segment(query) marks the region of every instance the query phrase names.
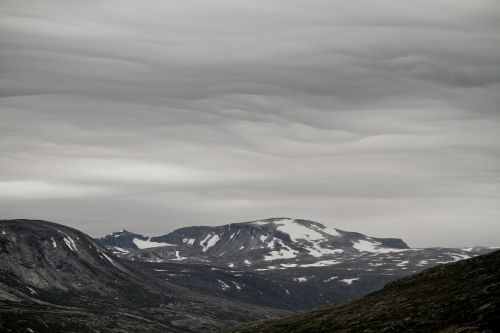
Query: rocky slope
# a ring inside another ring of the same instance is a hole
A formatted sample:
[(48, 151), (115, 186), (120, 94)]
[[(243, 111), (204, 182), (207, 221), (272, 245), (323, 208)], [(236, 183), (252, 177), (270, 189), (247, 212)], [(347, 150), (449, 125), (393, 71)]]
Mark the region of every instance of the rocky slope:
[(358, 300), (346, 304), (333, 306), (235, 330), (234, 333), (306, 333), (337, 332), (341, 333), (374, 332), (438, 332), (443, 333), (474, 332), (488, 333), (499, 332), (500, 324), (500, 257), (500, 250), (492, 253), (474, 258), (432, 268), (418, 274), (391, 283), (381, 290)]
[(280, 314), (280, 311), (253, 306), (193, 293), (176, 285), (141, 273), (131, 267), (90, 237), (74, 229), (46, 221), (10, 220), (0, 222), (0, 332), (93, 332), (97, 331), (116, 332), (139, 332), (150, 331), (187, 332), (212, 331), (237, 323)]
[(194, 291), (235, 300), (242, 300), (253, 304), (291, 310), (306, 309), (355, 299), (381, 288), (387, 283), (397, 278), (415, 273), (438, 264), (460, 260), (491, 251), (485, 248), (451, 249), (443, 248), (411, 249), (400, 239), (371, 237), (358, 233), (335, 229), (316, 222), (298, 219), (276, 218), (265, 220), (231, 224), (214, 227), (189, 227), (176, 230), (164, 236), (148, 237), (124, 231), (99, 239), (109, 248), (145, 274), (166, 280)]

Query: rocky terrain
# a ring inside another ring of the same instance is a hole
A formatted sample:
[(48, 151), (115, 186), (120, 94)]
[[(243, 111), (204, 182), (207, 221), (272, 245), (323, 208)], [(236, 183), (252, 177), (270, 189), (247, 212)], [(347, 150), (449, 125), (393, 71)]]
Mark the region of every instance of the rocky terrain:
[(435, 267), (391, 283), (382, 289), (363, 298), (346, 304), (332, 306), (271, 321), (235, 330), (234, 333), (306, 333), (337, 332), (341, 333), (374, 332), (424, 332), (457, 333), (461, 332), (474, 333), (491, 333), (500, 331), (500, 250), (492, 253), (470, 259)]
[(359, 233), (335, 229), (313, 221), (285, 218), (275, 218), (263, 220), (210, 227), (205, 226), (181, 228), (163, 236), (149, 237), (122, 230), (98, 240), (143, 273), (207, 295), (242, 301), (258, 305), (290, 310), (303, 310), (358, 298), (383, 287), (386, 283), (436, 265), (468, 258), (491, 251), (491, 249), (481, 247), (461, 249), (438, 248), (412, 249), (402, 239), (370, 237)]
[(176, 285), (140, 272), (123, 261), (92, 238), (74, 229), (45, 221), (9, 220), (0, 222), (0, 332), (7, 332), (163, 332), (188, 332), (213, 331), (242, 322), (280, 315), (283, 311), (260, 307), (194, 293)]

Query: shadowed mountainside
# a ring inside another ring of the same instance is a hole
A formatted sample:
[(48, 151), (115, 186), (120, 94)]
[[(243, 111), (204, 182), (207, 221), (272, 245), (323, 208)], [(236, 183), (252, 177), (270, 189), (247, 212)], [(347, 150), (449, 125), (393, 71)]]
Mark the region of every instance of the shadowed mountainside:
[(143, 274), (131, 267), (90, 237), (80, 231), (51, 222), (27, 220), (0, 221), (0, 332), (194, 332), (219, 330), (230, 325), (278, 315), (281, 311), (239, 303), (198, 294), (175, 285)]

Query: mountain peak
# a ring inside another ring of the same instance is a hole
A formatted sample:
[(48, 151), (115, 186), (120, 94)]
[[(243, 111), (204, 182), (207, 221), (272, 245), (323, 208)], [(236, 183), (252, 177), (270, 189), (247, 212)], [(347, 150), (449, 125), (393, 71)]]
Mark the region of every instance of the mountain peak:
[(275, 217), (259, 220), (215, 226), (197, 226), (181, 228), (163, 236), (149, 237), (133, 234), (115, 234), (100, 239), (102, 243), (121, 252), (163, 246), (173, 246), (173, 248), (158, 251), (158, 257), (150, 260), (159, 260), (165, 258), (165, 251), (175, 252), (175, 255), (167, 255), (166, 257), (181, 260), (189, 259), (196, 260), (200, 259), (213, 261), (228, 260), (235, 265), (246, 265), (250, 262), (255, 263), (273, 261), (293, 261), (308, 258), (312, 260), (319, 258), (332, 260), (340, 254), (357, 254), (361, 252), (382, 253), (402, 251), (410, 248), (401, 240), (369, 237), (359, 233), (340, 230), (311, 220), (285, 217)]

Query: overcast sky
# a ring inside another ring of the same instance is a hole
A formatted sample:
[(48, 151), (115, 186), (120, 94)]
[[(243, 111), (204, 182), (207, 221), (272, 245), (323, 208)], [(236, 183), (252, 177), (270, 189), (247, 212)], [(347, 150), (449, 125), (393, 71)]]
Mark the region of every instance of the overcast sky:
[(312, 219), (334, 227), (384, 237), (401, 237), (413, 246), (443, 246), (500, 245), (500, 4), (498, 0), (349, 1), (319, 0), (134, 0), (37, 1), (1, 0), (0, 5), (0, 218), (42, 218), (73, 226), (95, 236), (124, 228), (144, 234), (162, 234), (185, 225), (212, 225), (282, 216)]

